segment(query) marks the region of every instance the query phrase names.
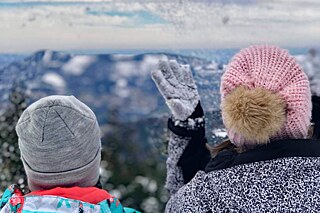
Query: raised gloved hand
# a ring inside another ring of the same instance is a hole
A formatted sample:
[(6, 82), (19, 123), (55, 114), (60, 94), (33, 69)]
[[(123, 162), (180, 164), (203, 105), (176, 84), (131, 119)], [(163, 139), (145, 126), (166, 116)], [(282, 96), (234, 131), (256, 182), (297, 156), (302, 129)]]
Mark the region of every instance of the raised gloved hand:
[(160, 92), (164, 98), (174, 117), (174, 118), (179, 120), (184, 121), (195, 111), (195, 109), (199, 102), (200, 98), (197, 89), (197, 87), (193, 79), (192, 73), (190, 69), (189, 65), (182, 65), (178, 64), (174, 59), (170, 61), (160, 61), (158, 65), (158, 69), (152, 72), (152, 78), (156, 84)]

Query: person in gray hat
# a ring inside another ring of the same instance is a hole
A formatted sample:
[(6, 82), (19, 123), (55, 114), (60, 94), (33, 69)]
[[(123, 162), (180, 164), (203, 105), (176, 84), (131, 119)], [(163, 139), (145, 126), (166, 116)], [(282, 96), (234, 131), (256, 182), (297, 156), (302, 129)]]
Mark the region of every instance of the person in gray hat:
[(95, 115), (90, 108), (73, 96), (50, 96), (41, 99), (29, 106), (22, 114), (16, 126), (21, 157), (28, 180), (28, 186), (32, 192), (25, 195), (14, 185), (10, 186), (3, 195), (0, 202), (0, 212), (19, 212), (23, 210), (27, 211), (56, 212), (70, 212), (76, 210), (79, 212), (138, 212), (132, 209), (123, 208), (118, 199), (112, 196), (106, 191), (101, 188), (99, 182), (99, 176), (101, 156), (101, 146), (100, 129)]

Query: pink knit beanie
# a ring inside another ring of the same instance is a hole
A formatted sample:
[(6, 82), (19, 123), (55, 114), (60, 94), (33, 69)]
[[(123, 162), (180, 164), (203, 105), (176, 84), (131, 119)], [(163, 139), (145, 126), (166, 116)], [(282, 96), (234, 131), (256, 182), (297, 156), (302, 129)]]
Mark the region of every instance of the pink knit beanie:
[(294, 57), (289, 55), (288, 51), (275, 46), (253, 46), (241, 50), (231, 61), (221, 79), (221, 106), (223, 121), (227, 129), (231, 142), (238, 146), (250, 145), (267, 143), (270, 139), (285, 139), (289, 138), (293, 139), (306, 138), (310, 124), (311, 114), (311, 96), (308, 79), (300, 66), (296, 61)]

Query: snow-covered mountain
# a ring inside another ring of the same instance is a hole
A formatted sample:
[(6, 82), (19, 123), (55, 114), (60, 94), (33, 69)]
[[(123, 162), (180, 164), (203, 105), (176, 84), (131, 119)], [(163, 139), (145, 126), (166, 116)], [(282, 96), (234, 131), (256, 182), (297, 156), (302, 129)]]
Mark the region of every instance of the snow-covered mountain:
[(320, 96), (320, 55), (316, 49), (310, 49), (308, 53), (309, 54), (301, 55), (297, 55), (296, 57), (298, 61), (302, 66), (304, 70), (308, 76), (310, 82), (310, 86), (312, 94), (318, 96)]
[(168, 111), (162, 98), (156, 88), (150, 77), (151, 70), (156, 69), (159, 59), (175, 59), (184, 64), (190, 64), (195, 76), (202, 99), (203, 104), (207, 111), (218, 110), (219, 100), (219, 80), (222, 73), (222, 65), (215, 62), (202, 59), (171, 54), (156, 54), (126, 55), (116, 54), (94, 55), (74, 55), (46, 50), (47, 51), (40, 51), (22, 60), (14, 62), (0, 70), (0, 95), (1, 103), (5, 104), (11, 88), (13, 84), (24, 84), (27, 93), (34, 101), (47, 95), (58, 94), (73, 95), (88, 104), (99, 116), (99, 121), (103, 123), (106, 121), (106, 116), (108, 111), (115, 110), (120, 114), (122, 119), (129, 121), (139, 120), (148, 117), (159, 116)]

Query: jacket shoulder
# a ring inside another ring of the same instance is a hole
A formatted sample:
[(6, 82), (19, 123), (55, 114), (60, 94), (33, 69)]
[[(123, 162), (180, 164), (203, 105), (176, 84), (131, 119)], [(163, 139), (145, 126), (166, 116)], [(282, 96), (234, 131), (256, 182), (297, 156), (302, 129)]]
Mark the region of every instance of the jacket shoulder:
[[(320, 161), (320, 157), (289, 157), (237, 165), (232, 167), (208, 172), (198, 172), (196, 176), (187, 184), (180, 189), (169, 201), (166, 207), (166, 212), (223, 212), (227, 211), (260, 212), (286, 212), (289, 208), (294, 211), (311, 212), (317, 212), (320, 206), (320, 194), (318, 193), (320, 189), (319, 183)], [(289, 203), (287, 197), (292, 197)], [(311, 195), (308, 191), (312, 191)]]
[(218, 194), (214, 191), (214, 187), (215, 186), (211, 185), (213, 180), (209, 181), (211, 175), (204, 172), (200, 170), (190, 182), (179, 189), (177, 193), (172, 196), (167, 203), (165, 212), (184, 212), (188, 213), (195, 212), (203, 213), (210, 212), (211, 210), (212, 203), (215, 203), (218, 197), (216, 195)]
[(96, 213), (140, 213), (132, 209), (127, 208), (123, 208), (120, 202), (117, 198), (113, 198), (107, 199), (97, 204), (93, 204), (85, 202), (78, 200), (70, 199), (58, 196), (46, 195), (41, 196), (39, 195), (23, 195), (22, 191), (15, 185), (11, 185), (4, 193), (0, 201), (0, 213), (9, 212), (19, 212), (24, 211), (35, 212), (33, 211), (42, 212), (62, 213), (73, 212), (76, 210), (76, 212), (83, 213), (87, 212)]

